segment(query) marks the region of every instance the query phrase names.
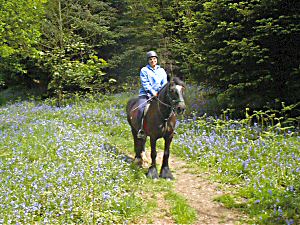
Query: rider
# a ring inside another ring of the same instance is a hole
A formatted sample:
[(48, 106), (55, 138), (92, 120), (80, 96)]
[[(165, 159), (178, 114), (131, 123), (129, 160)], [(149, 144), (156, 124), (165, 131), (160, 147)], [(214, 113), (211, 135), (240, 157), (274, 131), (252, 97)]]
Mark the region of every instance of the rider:
[(143, 126), (144, 118), (149, 105), (149, 101), (148, 100), (153, 97), (157, 97), (158, 95), (159, 90), (167, 83), (167, 75), (164, 69), (157, 64), (158, 62), (158, 57), (155, 51), (149, 51), (148, 53), (147, 51), (147, 56), (148, 64), (140, 70), (140, 77), (142, 86), (139, 93), (139, 98), (144, 100), (144, 104), (141, 105), (140, 110), (142, 113), (141, 126), (137, 136), (139, 138), (145, 138), (145, 134)]

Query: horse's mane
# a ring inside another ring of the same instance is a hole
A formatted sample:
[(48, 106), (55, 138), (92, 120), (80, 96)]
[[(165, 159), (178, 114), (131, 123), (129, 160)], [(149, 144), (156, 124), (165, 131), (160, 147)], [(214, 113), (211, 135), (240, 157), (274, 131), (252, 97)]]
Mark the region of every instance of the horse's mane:
[(180, 85), (184, 87), (186, 87), (185, 83), (178, 77), (174, 77), (170, 80), (172, 81), (173, 80), (174, 81), (176, 85)]

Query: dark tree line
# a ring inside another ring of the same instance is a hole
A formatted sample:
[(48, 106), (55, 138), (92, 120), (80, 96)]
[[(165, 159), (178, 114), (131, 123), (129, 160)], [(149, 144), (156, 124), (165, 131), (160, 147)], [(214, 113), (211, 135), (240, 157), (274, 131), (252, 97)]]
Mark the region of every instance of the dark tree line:
[(79, 91), (107, 91), (117, 84), (120, 88), (128, 79), (138, 79), (139, 68), (146, 63), (145, 52), (151, 49), (156, 50), (160, 56), (160, 62), (170, 74), (180, 76), (214, 90), (214, 96), (221, 106), (241, 109), (245, 107), (260, 108), (268, 104), (272, 107), (277, 100), (292, 104), (300, 101), (300, 69), (299, 65), (300, 39), (300, 3), (296, 0), (252, 0), (244, 1), (222, 0), (161, 0), (157, 1), (113, 0), (100, 1), (96, 0), (55, 0), (51, 1), (39, 0), (0, 0), (0, 88), (4, 90), (17, 85), (41, 89), (48, 95)]

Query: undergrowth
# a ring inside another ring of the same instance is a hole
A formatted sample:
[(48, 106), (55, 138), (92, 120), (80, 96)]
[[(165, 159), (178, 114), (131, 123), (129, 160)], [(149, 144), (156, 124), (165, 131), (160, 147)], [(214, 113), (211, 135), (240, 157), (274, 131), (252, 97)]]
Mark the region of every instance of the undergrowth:
[(216, 181), (232, 184), (232, 194), (224, 196), (218, 199), (228, 207), (239, 208), (243, 211), (248, 213), (255, 219), (256, 223), (267, 224), (293, 224), (299, 222), (300, 194), (300, 156), (299, 152), (300, 146), (300, 138), (298, 129), (292, 125), (294, 121), (290, 120), (287, 122), (281, 117), (277, 117), (273, 111), (254, 111), (253, 115), (246, 114), (245, 119), (238, 120), (230, 118), (225, 112), (223, 118), (208, 117), (210, 116), (195, 117), (180, 121), (174, 143), (174, 149), (176, 153), (186, 159), (197, 163), (201, 168), (205, 168), (211, 172), (214, 171), (214, 177)]
[[(76, 96), (62, 102), (58, 108), (54, 99), (42, 102), (25, 101), (0, 107), (0, 148), (0, 181), (1, 201), (0, 224), (33, 223), (49, 223), (53, 224), (70, 223), (127, 223), (139, 221), (139, 217), (154, 210), (153, 200), (144, 202), (142, 191), (155, 191), (159, 185), (145, 178), (144, 171), (133, 166), (127, 152), (133, 152), (133, 142), (129, 126), (126, 121), (125, 104), (132, 93), (107, 96)], [(182, 118), (178, 120), (175, 137), (170, 152), (197, 164), (200, 171), (207, 169), (214, 175), (214, 180), (232, 185), (232, 194), (216, 199), (229, 207), (239, 208), (253, 217), (254, 223), (267, 224), (295, 224), (299, 222), (300, 178), (300, 139), (298, 131), (291, 124), (283, 124), (284, 120), (275, 113), (258, 111), (241, 120), (231, 119), (227, 112), (220, 118), (206, 116)], [(179, 223), (184, 222), (187, 217), (193, 218), (193, 214), (178, 216), (180, 211), (189, 211), (185, 200), (171, 192), (166, 192), (172, 209), (173, 218)]]

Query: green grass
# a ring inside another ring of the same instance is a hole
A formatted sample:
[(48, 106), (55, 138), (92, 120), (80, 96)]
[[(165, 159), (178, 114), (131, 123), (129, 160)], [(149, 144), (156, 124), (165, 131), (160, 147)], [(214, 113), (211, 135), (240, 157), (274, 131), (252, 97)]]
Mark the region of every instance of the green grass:
[(197, 213), (195, 209), (189, 206), (189, 203), (188, 205), (187, 200), (178, 194), (172, 191), (169, 191), (165, 196), (165, 198), (170, 205), (171, 209), (171, 212), (174, 219), (177, 224), (192, 224), (196, 221), (197, 217)]
[(246, 203), (242, 201), (238, 202), (237, 201), (236, 196), (234, 196), (231, 194), (224, 194), (224, 195), (217, 197), (214, 199), (217, 203), (218, 202), (222, 203), (225, 207), (230, 208), (236, 208), (242, 210), (246, 207)]

